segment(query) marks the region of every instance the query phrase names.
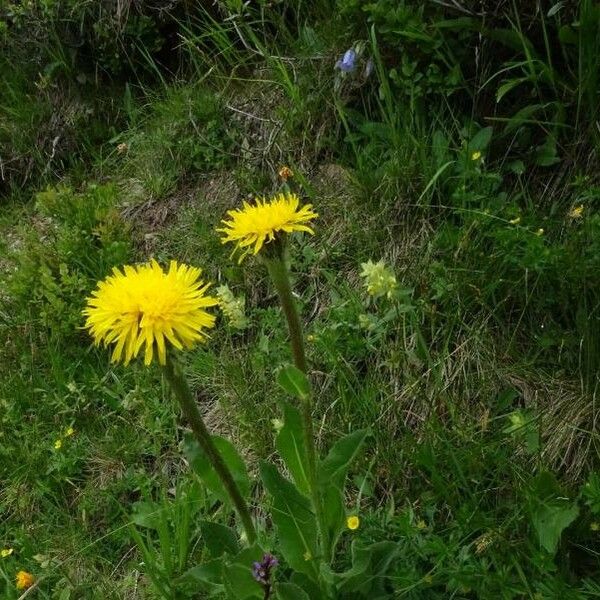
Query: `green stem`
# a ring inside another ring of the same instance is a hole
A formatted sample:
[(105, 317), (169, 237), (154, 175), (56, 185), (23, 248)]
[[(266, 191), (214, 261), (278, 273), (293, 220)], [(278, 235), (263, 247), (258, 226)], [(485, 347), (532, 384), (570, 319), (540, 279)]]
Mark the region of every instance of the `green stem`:
[[(286, 318), (290, 335), (290, 342), (295, 366), (303, 372), (308, 375), (308, 370), (304, 347), (304, 341), (303, 330), (296, 303), (293, 297), (288, 270), (283, 255), (283, 251), (281, 247), (280, 252), (272, 254), (265, 261), (271, 278), (276, 288), (282, 308)], [(328, 564), (331, 559), (331, 546), (328, 533), (319, 486), (317, 472), (317, 455), (312, 415), (312, 403), (311, 396), (307, 396), (302, 402), (303, 431), (308, 463), (308, 477), (311, 495), (311, 499), (319, 528), (324, 559)]]
[(265, 260), (270, 276), (276, 288), (287, 322), (290, 335), (290, 341), (295, 366), (306, 374), (308, 370), (305, 354), (303, 330), (296, 304), (293, 297), (288, 271), (283, 257), (270, 257)]
[(163, 371), (180, 405), (184, 415), (193, 432), (194, 436), (216, 472), (229, 496), (242, 522), (249, 544), (253, 544), (256, 540), (256, 531), (247, 505), (231, 473), (216, 447), (199, 411), (186, 379), (177, 364), (168, 353), (167, 358)]

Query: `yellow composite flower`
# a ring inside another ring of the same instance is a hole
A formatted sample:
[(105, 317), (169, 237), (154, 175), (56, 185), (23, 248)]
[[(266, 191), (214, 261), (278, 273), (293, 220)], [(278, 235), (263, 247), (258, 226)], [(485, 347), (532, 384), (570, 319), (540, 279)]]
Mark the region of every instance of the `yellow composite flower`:
[(358, 516), (354, 515), (347, 517), (347, 522), (346, 522), (348, 529), (353, 530), (357, 530), (360, 525), (360, 520)]
[(97, 288), (88, 299), (84, 314), (87, 318), (85, 325), (90, 331), (96, 344), (115, 345), (112, 355), (112, 361), (128, 364), (145, 345), (144, 362), (147, 366), (152, 362), (155, 350), (160, 364), (165, 365), (167, 343), (178, 349), (190, 348), (207, 338), (205, 330), (214, 327), (215, 317), (204, 309), (219, 304), (217, 299), (205, 294), (209, 286), (200, 279), (201, 269), (172, 261), (167, 272), (155, 261), (149, 263), (135, 266), (124, 266), (122, 271), (115, 267), (112, 274), (98, 284)]
[(249, 253), (256, 254), (260, 251), (264, 244), (274, 240), (278, 234), (300, 231), (315, 234), (309, 225), (312, 220), (318, 217), (310, 203), (300, 207), (300, 201), (298, 195), (291, 193), (281, 193), (270, 199), (257, 198), (254, 205), (244, 202), (243, 208), (227, 211), (228, 220), (222, 220), (223, 227), (216, 230), (224, 234), (221, 243), (234, 242), (235, 246), (234, 253), (237, 249), (242, 251), (239, 262)]
[(22, 570), (16, 574), (16, 590), (25, 590), (30, 588), (35, 583), (35, 579), (32, 574)]
[(0, 556), (1, 558), (5, 558), (13, 554), (14, 550), (13, 548), (2, 548), (4, 549), (0, 550)]
[(480, 159), (482, 154), (481, 153), (480, 151), (476, 151), (472, 153), (471, 158), (472, 161), (476, 161)]
[(61, 439), (57, 439), (54, 443), (54, 449), (56, 450), (60, 450), (62, 446), (62, 442), (63, 443)]

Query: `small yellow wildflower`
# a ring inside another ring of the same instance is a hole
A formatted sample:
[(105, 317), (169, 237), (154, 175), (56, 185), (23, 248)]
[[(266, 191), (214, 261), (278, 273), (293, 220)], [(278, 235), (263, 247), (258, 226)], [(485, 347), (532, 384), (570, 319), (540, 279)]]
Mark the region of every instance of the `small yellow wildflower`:
[(56, 450), (60, 450), (62, 446), (62, 442), (63, 443), (61, 439), (57, 439), (54, 443), (54, 449)]
[(242, 251), (239, 262), (248, 254), (257, 254), (265, 244), (274, 240), (283, 234), (299, 231), (315, 234), (309, 225), (312, 220), (319, 216), (314, 212), (311, 204), (307, 204), (301, 207), (299, 198), (296, 194), (288, 193), (282, 193), (270, 199), (257, 198), (253, 206), (244, 201), (242, 209), (231, 210), (227, 212), (229, 220), (222, 220), (223, 227), (216, 230), (224, 234), (221, 243), (235, 242), (234, 252)]
[(386, 296), (390, 299), (397, 287), (397, 283), (396, 278), (390, 270), (385, 265), (383, 259), (376, 263), (369, 261), (361, 264), (362, 271), (359, 275), (365, 279), (365, 285), (369, 294), (375, 297)]
[(358, 529), (360, 525), (360, 521), (359, 517), (355, 515), (352, 515), (348, 517), (346, 522), (348, 529), (353, 530), (354, 530)]
[(307, 341), (312, 342), (315, 340), (315, 336), (312, 334), (308, 334), (307, 337)]
[(521, 222), (521, 218), (522, 217), (518, 216), (509, 221), (510, 224), (515, 225), (519, 224)]
[(595, 531), (600, 531), (600, 523), (596, 522), (592, 522), (590, 525), (590, 530)]
[(21, 570), (16, 575), (16, 590), (25, 590), (30, 588), (35, 583), (35, 579), (33, 575), (25, 571)]
[(65, 437), (69, 437), (73, 435), (74, 435), (75, 431), (73, 427), (68, 427), (65, 432)]
[(156, 348), (159, 362), (163, 366), (166, 362), (166, 342), (180, 350), (193, 347), (195, 343), (205, 341), (207, 335), (204, 330), (214, 327), (215, 317), (204, 309), (218, 304), (218, 299), (204, 295), (209, 286), (200, 279), (201, 269), (171, 261), (169, 269), (166, 273), (157, 262), (153, 260), (147, 264), (123, 267), (123, 273), (116, 266), (111, 275), (99, 283), (97, 288), (88, 299), (84, 314), (87, 318), (85, 325), (90, 331), (96, 344), (115, 345), (112, 355), (112, 362), (123, 360), (126, 365), (145, 347), (144, 364), (150, 365)]
[(13, 548), (5, 548), (1, 550), (0, 551), (0, 558), (5, 558), (13, 554), (14, 550)]
[(312, 555), (310, 551), (307, 550), (304, 554), (303, 557), (305, 561), (308, 561), (312, 559)]
[(572, 219), (578, 219), (582, 217), (584, 209), (584, 206), (585, 205), (581, 204), (575, 207), (570, 211), (568, 216)]
[(471, 158), (472, 161), (476, 161), (480, 159), (482, 155), (480, 151), (476, 151), (472, 153)]
[(539, 228), (536, 232), (537, 237), (538, 236), (542, 236), (544, 234), (544, 230), (543, 228)]
[(285, 181), (286, 181), (291, 178), (293, 178), (294, 174), (292, 170), (287, 166), (282, 166), (279, 171), (278, 173), (281, 178)]
[(427, 527), (427, 525), (425, 521), (421, 519), (416, 524), (417, 529), (422, 530), (426, 529)]
[(227, 285), (223, 285), (217, 288), (216, 293), (219, 300), (219, 305), (223, 313), (227, 319), (230, 326), (236, 329), (244, 329), (247, 325), (247, 320), (244, 313), (245, 301), (242, 297), (236, 298), (230, 289)]

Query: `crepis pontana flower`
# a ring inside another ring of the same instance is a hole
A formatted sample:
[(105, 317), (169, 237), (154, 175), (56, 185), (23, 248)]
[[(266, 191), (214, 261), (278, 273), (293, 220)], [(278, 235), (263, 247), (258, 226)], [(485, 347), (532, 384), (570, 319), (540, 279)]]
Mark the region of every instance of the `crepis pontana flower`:
[(224, 234), (221, 240), (222, 243), (232, 242), (236, 245), (234, 251), (241, 251), (240, 263), (248, 253), (257, 254), (265, 244), (274, 240), (279, 234), (297, 231), (315, 233), (309, 225), (312, 220), (318, 217), (310, 203), (300, 207), (300, 201), (297, 195), (292, 193), (281, 193), (268, 200), (257, 198), (254, 205), (244, 202), (243, 208), (231, 210), (227, 212), (229, 219), (222, 221), (223, 227), (216, 230)]
[(85, 325), (89, 330), (96, 344), (115, 345), (112, 355), (113, 362), (123, 361), (127, 365), (145, 345), (144, 361), (147, 366), (152, 362), (155, 350), (161, 365), (166, 363), (167, 344), (179, 349), (190, 348), (206, 339), (205, 330), (214, 327), (215, 317), (204, 309), (219, 304), (217, 299), (205, 294), (209, 286), (200, 279), (201, 269), (171, 261), (168, 271), (164, 271), (154, 259), (150, 263), (134, 266), (125, 266), (122, 271), (115, 267), (112, 274), (98, 284), (97, 288), (88, 299), (84, 314), (87, 318)]

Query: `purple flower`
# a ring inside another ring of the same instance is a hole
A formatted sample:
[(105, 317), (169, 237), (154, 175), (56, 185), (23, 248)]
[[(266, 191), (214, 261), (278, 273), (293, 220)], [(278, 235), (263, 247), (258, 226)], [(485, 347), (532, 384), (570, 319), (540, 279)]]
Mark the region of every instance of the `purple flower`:
[(271, 571), (278, 565), (278, 561), (276, 557), (269, 553), (266, 553), (263, 557), (262, 562), (253, 562), (252, 572), (254, 579), (263, 585), (270, 586), (271, 582)]
[(342, 58), (337, 61), (335, 67), (340, 69), (342, 72), (349, 73), (355, 69), (356, 52), (351, 48), (345, 52)]

